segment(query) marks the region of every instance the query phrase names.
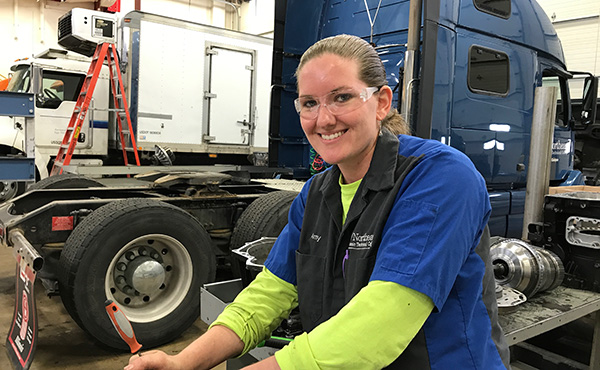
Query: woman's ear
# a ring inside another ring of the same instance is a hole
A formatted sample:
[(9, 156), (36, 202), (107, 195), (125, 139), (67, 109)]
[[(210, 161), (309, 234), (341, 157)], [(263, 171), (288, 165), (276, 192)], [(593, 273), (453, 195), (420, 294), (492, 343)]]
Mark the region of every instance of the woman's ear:
[(377, 95), (378, 99), (377, 116), (377, 120), (380, 121), (384, 119), (387, 115), (391, 108), (393, 94), (391, 88), (386, 85), (381, 87)]

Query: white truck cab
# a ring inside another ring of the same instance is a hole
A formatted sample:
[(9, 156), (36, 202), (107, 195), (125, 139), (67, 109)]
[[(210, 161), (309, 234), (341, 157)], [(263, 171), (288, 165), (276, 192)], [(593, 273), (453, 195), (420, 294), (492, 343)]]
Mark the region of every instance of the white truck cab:
[[(30, 92), (35, 94), (35, 115), (32, 121), (33, 133), (26, 133), (25, 117), (0, 117), (0, 146), (3, 154), (20, 153), (25, 151), (24, 139), (34, 140), (36, 169), (41, 179), (47, 177), (51, 157), (57, 154), (82, 85), (90, 64), (90, 59), (73, 55), (64, 50), (49, 49), (33, 58), (18, 60), (11, 68), (13, 74), (7, 90), (14, 92)], [(79, 156), (101, 156), (107, 154), (109, 92), (108, 69), (102, 71), (95, 90), (90, 112), (83, 124), (75, 152)]]

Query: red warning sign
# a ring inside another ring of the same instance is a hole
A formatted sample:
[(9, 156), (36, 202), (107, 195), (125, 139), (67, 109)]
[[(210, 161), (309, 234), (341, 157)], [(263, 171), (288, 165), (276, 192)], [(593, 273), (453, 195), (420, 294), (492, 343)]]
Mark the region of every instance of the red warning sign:
[(73, 230), (73, 216), (63, 216), (59, 217), (52, 217), (52, 231), (60, 231)]

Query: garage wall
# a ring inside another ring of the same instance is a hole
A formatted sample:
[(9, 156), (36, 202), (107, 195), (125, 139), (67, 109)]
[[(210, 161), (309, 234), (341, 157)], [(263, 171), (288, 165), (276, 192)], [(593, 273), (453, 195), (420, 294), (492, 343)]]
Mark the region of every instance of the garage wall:
[[(233, 15), (234, 11), (233, 7), (218, 1), (206, 0), (141, 0), (141, 11), (157, 14), (199, 23), (207, 24), (219, 27), (234, 29), (236, 20)], [(121, 0), (121, 14), (124, 14), (135, 9), (135, 0)]]
[[(600, 75), (600, 1), (596, 0), (537, 0), (540, 5), (550, 18), (561, 40), (568, 69), (574, 71), (585, 71)], [(581, 95), (580, 89), (577, 89), (571, 93), (573, 98), (579, 98)]]
[[(7, 76), (10, 71), (10, 67), (15, 59), (27, 57), (37, 54), (49, 48), (60, 48), (57, 43), (57, 22), (59, 17), (75, 7), (93, 9), (93, 2), (88, 0), (67, 0), (63, 2), (48, 0), (0, 0), (0, 79)], [(141, 0), (141, 10), (148, 12), (215, 26), (239, 30), (272, 38), (274, 10), (274, 0), (254, 0), (237, 5), (225, 4), (223, 0)], [(130, 11), (135, 9), (135, 0), (121, 0), (121, 14), (125, 14)]]
[(251, 0), (253, 1), (243, 3), (240, 9), (241, 17), (241, 30), (246, 32), (271, 38), (273, 38), (274, 22), (274, 16), (275, 0)]

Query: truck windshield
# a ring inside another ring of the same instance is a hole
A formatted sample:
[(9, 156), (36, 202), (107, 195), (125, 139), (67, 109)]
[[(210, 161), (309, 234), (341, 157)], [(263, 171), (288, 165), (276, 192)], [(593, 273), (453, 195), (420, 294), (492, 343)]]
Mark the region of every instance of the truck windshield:
[(28, 92), (30, 88), (30, 70), (29, 65), (22, 65), (16, 67), (9, 83), (7, 87), (7, 91), (14, 92)]

